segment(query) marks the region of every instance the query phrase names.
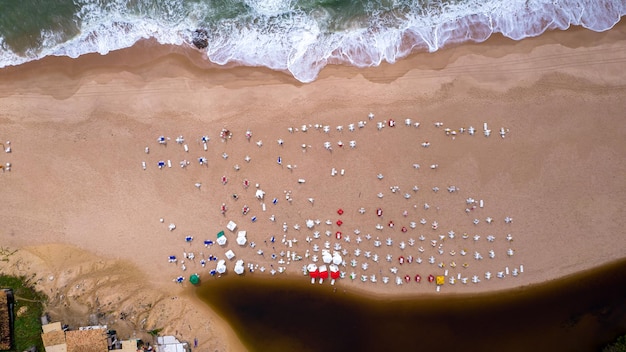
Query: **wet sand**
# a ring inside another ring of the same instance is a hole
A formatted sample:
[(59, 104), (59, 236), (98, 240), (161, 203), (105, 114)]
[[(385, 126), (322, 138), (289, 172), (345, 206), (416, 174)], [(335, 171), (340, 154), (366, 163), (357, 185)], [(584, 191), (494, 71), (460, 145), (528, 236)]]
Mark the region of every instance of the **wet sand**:
[[(340, 279), (336, 285), (381, 298), (434, 294), (436, 285), (425, 283), (427, 275), (448, 275), (439, 295), (497, 291), (548, 281), (624, 257), (620, 206), (626, 198), (624, 153), (626, 124), (623, 120), (626, 49), (623, 23), (607, 33), (595, 33), (576, 28), (518, 42), (495, 37), (482, 44), (460, 46), (432, 54), (417, 54), (397, 64), (362, 70), (346, 67), (328, 67), (315, 83), (302, 85), (284, 74), (263, 69), (203, 67), (197, 54), (147, 42), (106, 56), (90, 55), (77, 59), (51, 58), (0, 71), (0, 141), (11, 141), (12, 153), (1, 154), (1, 163), (11, 162), (12, 168), (0, 175), (3, 190), (2, 243), (8, 261), (0, 263), (1, 271), (29, 276), (54, 297), (50, 308), (62, 313), (68, 304), (77, 307), (75, 316), (101, 309), (111, 324), (127, 324), (128, 336), (164, 326), (164, 332), (199, 339), (202, 347), (223, 350), (243, 348), (219, 318), (188, 294), (190, 284), (176, 285), (172, 279), (198, 271), (205, 285), (219, 278), (208, 275), (215, 261), (202, 268), (200, 258), (214, 255), (222, 259), (229, 248), (256, 270), (245, 274), (277, 280), (283, 275), (302, 278), (301, 266), (313, 262), (314, 246), (341, 244), (347, 277), (354, 271), (356, 280)], [(238, 247), (231, 232), (226, 247), (202, 245), (232, 220), (247, 232), (248, 246)], [(301, 254), (302, 261), (279, 264), (281, 250)], [(524, 273), (486, 280), (485, 274), (521, 268)], [(256, 182), (265, 192), (266, 212), (253, 194)], [(396, 284), (395, 279), (420, 274), (425, 281)], [(468, 197), (484, 201), (484, 207), (466, 211)], [(475, 274), (482, 282), (450, 284), (450, 276), (470, 280)], [(233, 132), (232, 138), (223, 142), (218, 135), (223, 127)], [(183, 252), (197, 256), (181, 270)], [(306, 219), (321, 220), (312, 230), (306, 229)], [(378, 263), (364, 256), (366, 251), (380, 255)], [(485, 121), (492, 130), (491, 137), (482, 136)], [(285, 267), (286, 273), (270, 275), (271, 268)], [(157, 168), (160, 161), (172, 160), (173, 167)], [(190, 151), (174, 141), (182, 134)], [(162, 135), (171, 138), (165, 147), (156, 141)], [(198, 138), (210, 136), (206, 152)], [(197, 164), (199, 156), (207, 157), (208, 167)], [(351, 133), (348, 125), (368, 122)], [(287, 131), (308, 124), (308, 132)], [(222, 202), (229, 208), (224, 216), (219, 212)], [(251, 208), (247, 216), (240, 213), (244, 204)], [(179, 258), (176, 264), (166, 261), (171, 254)], [(290, 249), (282, 240), (297, 239)], [(469, 136), (469, 125), (478, 129), (475, 136)], [(331, 177), (331, 168), (346, 172)], [(178, 165), (183, 159), (191, 163), (184, 169)], [(376, 208), (384, 209), (382, 218), (375, 215)], [(245, 190), (242, 183), (246, 178), (252, 185)], [(334, 239), (337, 230), (344, 235), (340, 241)], [(498, 132), (501, 126), (507, 133), (502, 139)], [(235, 275), (230, 261), (227, 275)], [(294, 201), (284, 199), (287, 190)], [(331, 142), (332, 153), (323, 147)], [(454, 138), (445, 129), (458, 132)], [(459, 191), (447, 192), (453, 184)]]

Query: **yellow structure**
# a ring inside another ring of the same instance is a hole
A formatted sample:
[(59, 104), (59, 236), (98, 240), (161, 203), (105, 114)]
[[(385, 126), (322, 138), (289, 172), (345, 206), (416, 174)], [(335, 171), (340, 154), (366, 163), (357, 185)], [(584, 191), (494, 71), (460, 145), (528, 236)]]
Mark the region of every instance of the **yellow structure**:
[(445, 277), (442, 275), (438, 275), (440, 276), (436, 276), (436, 285), (442, 286), (445, 282)]

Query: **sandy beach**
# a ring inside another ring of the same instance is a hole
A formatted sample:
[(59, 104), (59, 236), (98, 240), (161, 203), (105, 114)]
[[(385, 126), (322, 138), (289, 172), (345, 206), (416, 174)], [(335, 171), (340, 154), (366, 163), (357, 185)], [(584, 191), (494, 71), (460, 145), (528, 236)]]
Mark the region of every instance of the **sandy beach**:
[[(173, 283), (177, 277), (199, 272), (204, 286), (220, 278), (209, 273), (217, 264), (207, 258), (227, 259), (227, 275), (234, 276), (235, 260), (244, 259), (246, 274), (278, 281), (283, 274), (305, 278), (301, 267), (313, 263), (321, 267), (323, 248), (341, 255), (343, 276), (334, 286), (380, 297), (491, 292), (545, 282), (624, 257), (626, 244), (621, 206), (626, 200), (625, 103), (626, 26), (622, 23), (602, 34), (575, 28), (517, 42), (495, 36), (485, 43), (453, 47), (433, 54), (419, 53), (395, 64), (368, 69), (328, 66), (317, 81), (305, 85), (282, 73), (247, 67), (224, 68), (206, 67), (197, 53), (147, 42), (105, 56), (87, 55), (78, 59), (52, 58), (0, 70), (0, 140), (11, 153), (0, 153), (0, 163), (11, 167), (0, 174), (2, 194), (0, 271), (27, 276), (50, 297), (50, 314), (73, 324), (87, 324), (90, 313), (115, 326), (121, 335), (146, 337), (145, 331), (157, 328), (191, 341), (197, 337), (203, 350), (243, 350), (230, 328), (193, 296), (190, 283)], [(227, 233), (227, 245), (204, 245), (223, 229)], [(446, 279), (437, 294), (435, 284), (426, 282), (429, 274)], [(247, 243), (240, 247), (235, 241), (238, 230), (246, 230)], [(225, 228), (230, 220), (239, 225), (233, 233)], [(219, 138), (223, 128), (233, 133), (231, 138)], [(224, 258), (227, 250), (235, 252), (234, 260)], [(263, 199), (256, 198), (257, 185), (264, 193)]]

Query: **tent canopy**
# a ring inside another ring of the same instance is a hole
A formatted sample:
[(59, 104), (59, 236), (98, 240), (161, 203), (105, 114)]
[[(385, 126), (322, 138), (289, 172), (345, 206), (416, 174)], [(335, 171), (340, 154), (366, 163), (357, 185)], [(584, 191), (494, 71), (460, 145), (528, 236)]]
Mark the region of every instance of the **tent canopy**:
[(194, 284), (195, 285), (199, 284), (200, 280), (200, 278), (198, 274), (192, 274), (189, 279), (190, 283)]

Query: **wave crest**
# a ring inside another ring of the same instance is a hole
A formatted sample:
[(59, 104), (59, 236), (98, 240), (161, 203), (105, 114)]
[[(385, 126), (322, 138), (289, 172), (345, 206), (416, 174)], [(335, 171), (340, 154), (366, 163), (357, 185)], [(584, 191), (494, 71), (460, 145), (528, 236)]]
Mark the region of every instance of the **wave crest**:
[[(359, 67), (377, 66), (384, 62), (393, 63), (417, 50), (436, 51), (447, 45), (468, 42), (482, 42), (496, 32), (515, 40), (541, 35), (547, 30), (566, 29), (573, 25), (579, 25), (594, 31), (604, 31), (613, 27), (626, 12), (626, 4), (620, 0), (493, 0), (489, 1), (469, 0), (435, 3), (429, 2), (427, 7), (415, 5), (415, 1), (387, 8), (374, 0), (370, 0), (363, 6), (364, 12), (343, 18), (338, 10), (322, 6), (306, 6), (293, 0), (245, 0), (233, 3), (240, 11), (233, 14), (211, 7), (209, 2), (186, 3), (181, 0), (141, 1), (142, 6), (130, 8), (127, 1), (75, 0), (80, 9), (75, 15), (80, 25), (80, 33), (68, 40), (42, 30), (43, 45), (20, 55), (12, 51), (0, 35), (0, 67), (19, 64), (51, 55), (75, 57), (88, 53), (106, 54), (110, 51), (130, 47), (140, 39), (155, 38), (160, 44), (191, 45), (194, 33), (199, 27), (206, 31), (209, 45), (204, 49), (209, 60), (220, 65), (231, 63), (252, 66), (262, 66), (277, 70), (288, 71), (301, 82), (312, 82), (328, 63), (348, 64)], [(222, 12), (229, 15), (220, 17)]]

